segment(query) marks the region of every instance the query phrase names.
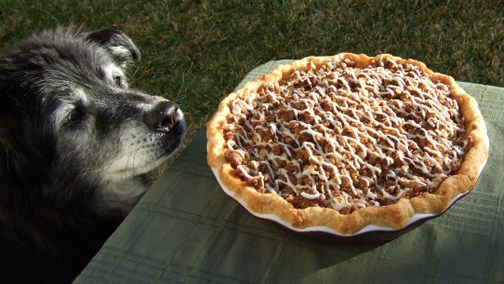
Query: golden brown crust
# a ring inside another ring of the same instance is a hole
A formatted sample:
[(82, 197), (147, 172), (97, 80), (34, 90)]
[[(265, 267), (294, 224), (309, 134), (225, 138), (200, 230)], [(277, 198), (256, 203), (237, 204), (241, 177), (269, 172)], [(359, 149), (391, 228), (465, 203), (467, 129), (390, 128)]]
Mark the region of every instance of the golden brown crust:
[[(207, 127), (208, 153), (207, 159), (209, 166), (217, 171), (217, 175), (224, 186), (233, 194), (235, 198), (242, 199), (248, 209), (258, 214), (274, 214), (295, 228), (299, 229), (317, 226), (324, 226), (330, 228), (343, 235), (356, 233), (367, 225), (373, 225), (398, 229), (404, 228), (415, 213), (432, 214), (440, 214), (448, 208), (454, 198), (471, 190), (475, 183), (488, 156), (488, 140), (485, 124), (475, 99), (467, 94), (464, 90), (457, 85), (452, 77), (431, 71), (421, 62), (409, 59), (407, 60), (386, 54), (379, 55), (373, 58), (367, 56), (363, 54), (342, 53), (334, 56), (322, 57), (309, 57), (295, 61), (287, 65), (281, 65), (269, 74), (260, 77), (247, 83), (243, 88), (231, 94), (220, 103), (218, 110), (209, 122)], [(311, 61), (318, 67), (337, 58), (352, 58), (358, 67), (365, 67), (384, 57), (389, 57), (400, 63), (407, 62), (420, 67), (422, 71), (431, 75), (433, 80), (439, 80), (450, 87), (453, 98), (458, 102), (461, 113), (464, 119), (470, 145), (463, 162), (456, 174), (447, 178), (431, 193), (423, 193), (410, 199), (402, 198), (396, 203), (391, 205), (366, 207), (356, 210), (350, 214), (341, 214), (332, 208), (314, 207), (296, 209), (282, 197), (271, 193), (260, 193), (254, 188), (233, 174), (233, 169), (224, 157), (225, 142), (222, 129), (230, 110), (228, 106), (231, 101), (239, 97), (246, 97), (260, 86), (264, 81), (280, 81), (287, 78), (296, 69), (306, 70)]]

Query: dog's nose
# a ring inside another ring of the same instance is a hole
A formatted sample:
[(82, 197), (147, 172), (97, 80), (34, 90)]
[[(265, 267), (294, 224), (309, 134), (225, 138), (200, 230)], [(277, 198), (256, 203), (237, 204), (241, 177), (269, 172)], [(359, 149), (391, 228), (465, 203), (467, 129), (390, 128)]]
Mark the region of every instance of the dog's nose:
[(169, 132), (175, 125), (183, 120), (182, 113), (179, 108), (176, 104), (170, 101), (162, 101), (156, 105), (153, 109), (145, 113), (143, 119), (145, 124), (151, 129), (155, 131), (162, 132)]

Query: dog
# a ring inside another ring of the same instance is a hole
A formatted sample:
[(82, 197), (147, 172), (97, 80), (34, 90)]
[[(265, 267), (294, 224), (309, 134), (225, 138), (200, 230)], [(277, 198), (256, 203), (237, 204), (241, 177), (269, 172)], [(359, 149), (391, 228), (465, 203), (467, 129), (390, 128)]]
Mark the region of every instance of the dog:
[(128, 64), (140, 58), (140, 52), (131, 39), (121, 31), (113, 28), (92, 32), (73, 26), (44, 30), (25, 39), (0, 57), (0, 276), (1, 282), (38, 283), (67, 283), (74, 279), (146, 191), (146, 174), (164, 163), (180, 145), (186, 129), (183, 113), (175, 103), (158, 96), (152, 96), (128, 87), (126, 76)]

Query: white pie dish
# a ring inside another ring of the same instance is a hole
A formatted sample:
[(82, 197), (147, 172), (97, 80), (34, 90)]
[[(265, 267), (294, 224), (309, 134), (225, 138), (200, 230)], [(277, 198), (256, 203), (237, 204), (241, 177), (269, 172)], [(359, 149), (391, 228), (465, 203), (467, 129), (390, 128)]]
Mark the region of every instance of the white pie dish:
[[(210, 168), (224, 193), (236, 201), (249, 212), (249, 213), (258, 218), (274, 222), (291, 231), (296, 233), (321, 235), (346, 240), (354, 240), (368, 242), (374, 242), (391, 240), (413, 229), (429, 220), (440, 216), (444, 213), (459, 200), (468, 194), (471, 190), (465, 192), (456, 196), (451, 200), (447, 209), (441, 213), (421, 214), (417, 213), (412, 216), (403, 228), (397, 229), (379, 226), (371, 224), (364, 227), (355, 233), (349, 234), (343, 234), (325, 226), (317, 226), (301, 228), (297, 228), (274, 214), (262, 214), (255, 212), (248, 207), (246, 203), (241, 197), (236, 195), (224, 185), (220, 178), (216, 169)], [(484, 162), (479, 169), (479, 175), (481, 174), (487, 162)], [(487, 138), (486, 143), (489, 148), (489, 141)]]

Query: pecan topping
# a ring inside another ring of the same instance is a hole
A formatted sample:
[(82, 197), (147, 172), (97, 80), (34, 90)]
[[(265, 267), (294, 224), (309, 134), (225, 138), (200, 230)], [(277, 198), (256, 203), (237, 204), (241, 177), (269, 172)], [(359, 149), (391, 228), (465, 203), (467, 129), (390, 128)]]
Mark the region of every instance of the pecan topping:
[(238, 175), (259, 191), (278, 194), (298, 208), (313, 206), (330, 207), (345, 215), (363, 207), (384, 205), (394, 203), (401, 197), (411, 198), (424, 192), (431, 192), (448, 176), (456, 172), (462, 163), (466, 148), (471, 141), (465, 137), (465, 127), (457, 103), (452, 97), (448, 85), (433, 80), (417, 66), (407, 63), (400, 63), (391, 58), (383, 57), (363, 69), (350, 59), (336, 60), (318, 67), (311, 63), (306, 70), (295, 70), (290, 77), (280, 82), (266, 82), (248, 97), (236, 99), (229, 104), (230, 111), (223, 135), (227, 142), (225, 156)]

